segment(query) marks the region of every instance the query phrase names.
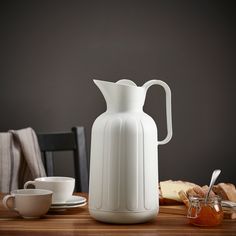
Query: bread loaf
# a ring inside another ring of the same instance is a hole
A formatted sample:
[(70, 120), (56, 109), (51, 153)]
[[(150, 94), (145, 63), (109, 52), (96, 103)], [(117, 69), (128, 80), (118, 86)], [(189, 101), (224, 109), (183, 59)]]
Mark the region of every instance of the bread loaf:
[[(176, 181), (168, 180), (166, 181), (161, 181), (160, 184), (160, 193), (162, 200), (162, 202), (169, 202), (167, 201), (178, 203), (176, 202), (181, 203), (182, 201), (182, 200), (179, 195), (179, 192), (184, 190), (185, 194), (187, 190), (197, 186), (196, 184), (188, 182), (182, 181)], [(161, 201), (160, 202), (161, 204)]]
[[(196, 197), (205, 198), (207, 193), (208, 193), (209, 187), (206, 185), (202, 187), (198, 186), (196, 186), (188, 190), (187, 191), (187, 196), (190, 197)], [(215, 197), (215, 193), (212, 191), (211, 191), (209, 196), (213, 197), (214, 195)]]
[(236, 202), (236, 189), (234, 184), (228, 183), (219, 183), (218, 185), (214, 185), (213, 188), (214, 193), (222, 198), (222, 200), (227, 200), (231, 201)]
[(187, 207), (189, 207), (189, 200), (186, 193), (185, 193), (182, 189), (178, 194), (180, 198)]

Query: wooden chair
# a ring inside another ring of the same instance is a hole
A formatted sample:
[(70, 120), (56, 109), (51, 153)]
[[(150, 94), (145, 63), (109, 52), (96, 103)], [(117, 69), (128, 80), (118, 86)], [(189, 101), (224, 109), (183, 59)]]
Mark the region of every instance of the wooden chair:
[(46, 172), (48, 176), (54, 176), (53, 152), (62, 151), (73, 151), (74, 167), (76, 184), (75, 185), (75, 192), (88, 192), (89, 174), (89, 163), (86, 152), (86, 147), (85, 134), (84, 127), (74, 127), (71, 132), (57, 133), (51, 133), (37, 134), (39, 145), (42, 153), (43, 159), (45, 166)]

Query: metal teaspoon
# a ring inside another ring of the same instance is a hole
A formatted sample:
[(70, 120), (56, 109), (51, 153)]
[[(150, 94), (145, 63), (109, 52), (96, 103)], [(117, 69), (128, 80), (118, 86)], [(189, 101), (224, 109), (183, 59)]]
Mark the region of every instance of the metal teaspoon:
[(209, 187), (208, 191), (205, 198), (205, 204), (207, 202), (210, 192), (216, 180), (221, 172), (221, 170), (217, 169), (213, 171)]

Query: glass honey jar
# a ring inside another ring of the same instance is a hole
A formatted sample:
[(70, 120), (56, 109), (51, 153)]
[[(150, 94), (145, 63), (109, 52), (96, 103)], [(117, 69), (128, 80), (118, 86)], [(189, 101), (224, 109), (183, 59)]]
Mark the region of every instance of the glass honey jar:
[(194, 197), (190, 197), (189, 201), (189, 205), (187, 215), (188, 220), (189, 218), (190, 224), (192, 224), (198, 226), (214, 226), (218, 225), (222, 222), (223, 218), (223, 211), (221, 205), (221, 200), (222, 199), (217, 196), (213, 196), (215, 197), (209, 197), (206, 202), (204, 198)]

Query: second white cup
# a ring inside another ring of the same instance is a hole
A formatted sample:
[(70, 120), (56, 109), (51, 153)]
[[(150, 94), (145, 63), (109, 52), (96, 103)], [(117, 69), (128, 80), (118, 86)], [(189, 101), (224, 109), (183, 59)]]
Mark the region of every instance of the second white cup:
[(3, 204), (6, 208), (10, 210), (15, 211), (24, 218), (29, 219), (34, 218), (38, 218), (46, 214), (50, 207), (52, 202), (52, 191), (47, 190), (43, 189), (17, 189), (19, 190), (14, 190), (10, 193), (12, 194), (6, 195), (3, 199)]
[(36, 189), (42, 189), (51, 190), (53, 193), (52, 200), (52, 204), (56, 204), (65, 203), (72, 195), (74, 190), (75, 184), (75, 179), (70, 177), (40, 177), (42, 178), (37, 178), (33, 181), (27, 181), (24, 185), (25, 190), (29, 185), (31, 185), (35, 186)]

